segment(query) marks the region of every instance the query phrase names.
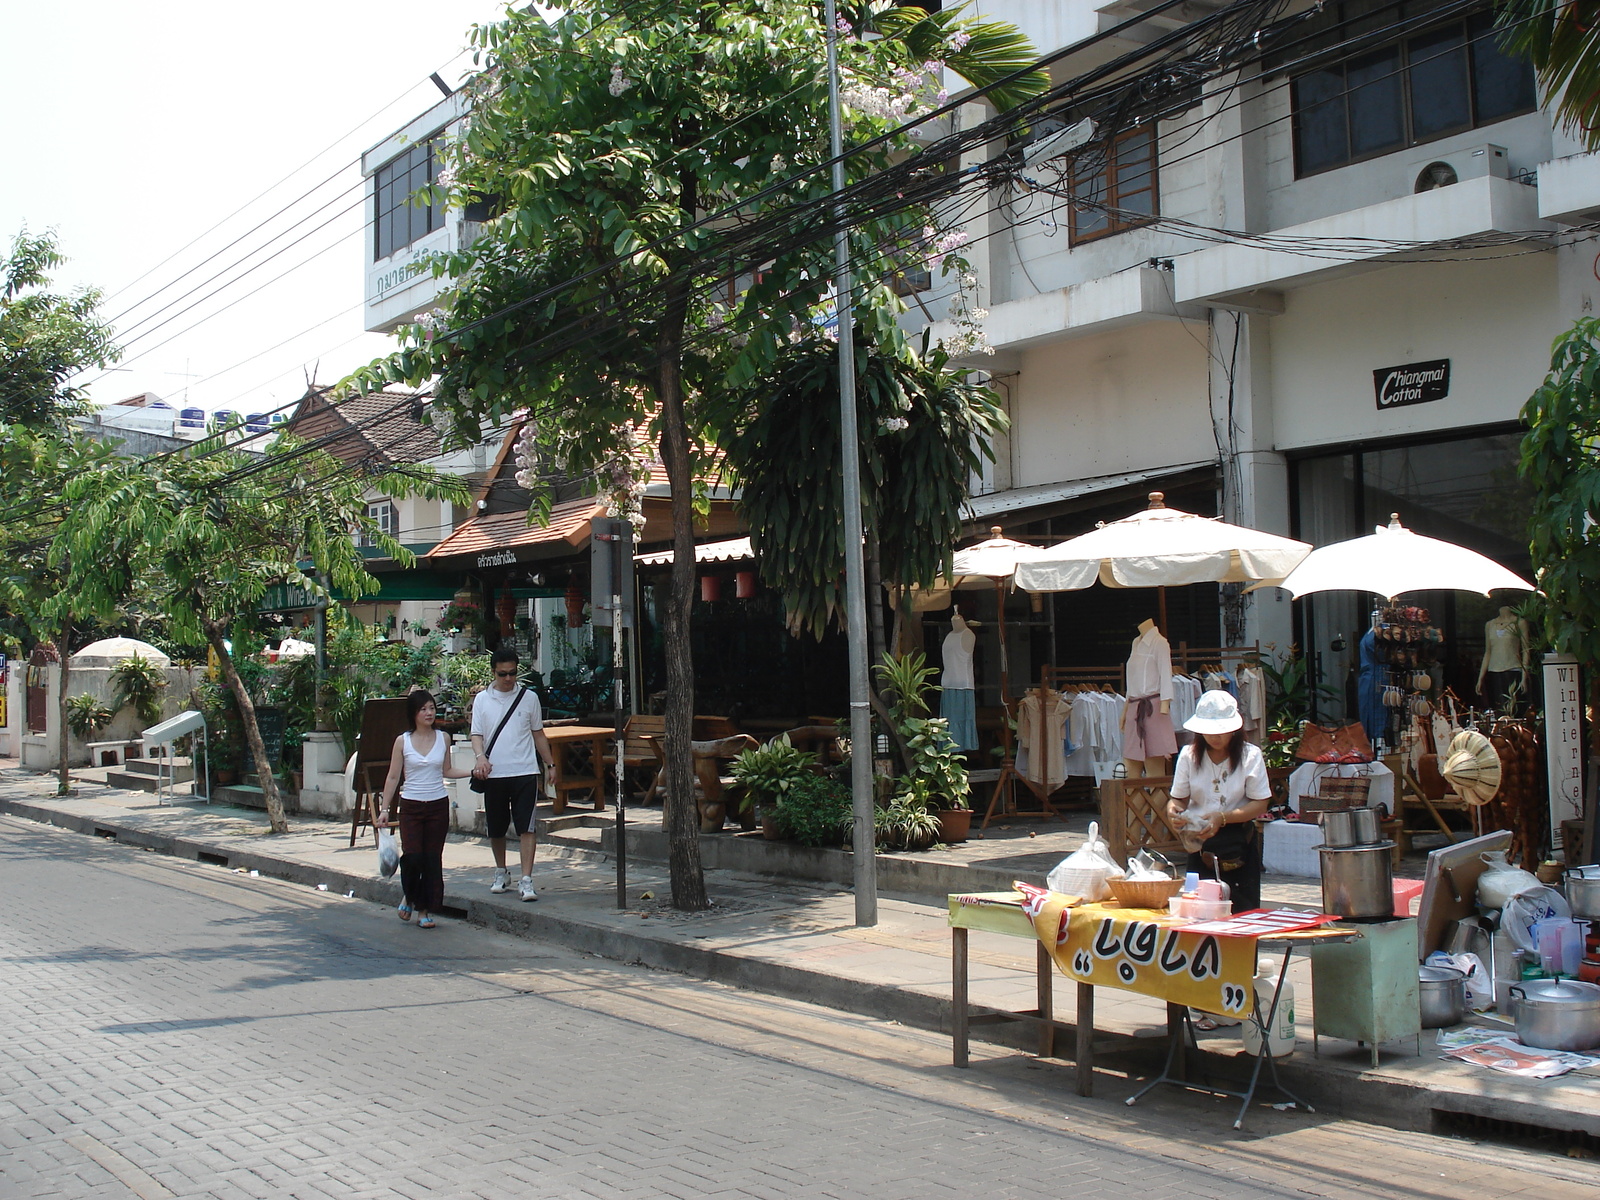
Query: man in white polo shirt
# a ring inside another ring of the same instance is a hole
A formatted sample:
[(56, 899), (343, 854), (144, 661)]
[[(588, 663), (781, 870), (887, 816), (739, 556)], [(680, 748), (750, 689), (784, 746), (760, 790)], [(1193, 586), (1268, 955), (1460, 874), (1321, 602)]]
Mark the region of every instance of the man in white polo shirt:
[(521, 857), (520, 899), (527, 902), (539, 899), (531, 877), (536, 848), (535, 808), (539, 793), (539, 769), (542, 761), (555, 777), (555, 760), (547, 735), (543, 732), (541, 707), (536, 693), (518, 685), (518, 656), (514, 650), (505, 646), (492, 654), (493, 685), (478, 693), (473, 702), (470, 729), (472, 747), (476, 756), (473, 775), (485, 782), (484, 801), (487, 829), (496, 866), (491, 892), (502, 893), (507, 890), (506, 835), (508, 826), (514, 826), (519, 837)]

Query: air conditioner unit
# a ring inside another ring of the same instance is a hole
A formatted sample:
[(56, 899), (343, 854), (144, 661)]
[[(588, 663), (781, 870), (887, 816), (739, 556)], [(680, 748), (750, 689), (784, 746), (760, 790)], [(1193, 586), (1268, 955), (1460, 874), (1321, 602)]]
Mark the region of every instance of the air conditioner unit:
[(1454, 151), (1411, 160), (1407, 167), (1407, 181), (1413, 194), (1451, 185), (1464, 180), (1484, 177), (1509, 178), (1511, 173), (1506, 147), (1490, 144), (1479, 144)]

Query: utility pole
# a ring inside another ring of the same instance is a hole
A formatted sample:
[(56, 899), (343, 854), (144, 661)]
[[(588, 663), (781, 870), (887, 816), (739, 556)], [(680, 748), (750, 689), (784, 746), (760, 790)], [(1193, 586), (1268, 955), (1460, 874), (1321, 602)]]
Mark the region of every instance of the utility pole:
[[(853, 283), (843, 203), (837, 202), (834, 211), (840, 227), (835, 234), (835, 295), (839, 364), (843, 506), (853, 821), (853, 872), (856, 926), (866, 928), (877, 924), (877, 906), (871, 724), (868, 674), (865, 581), (852, 302)], [(845, 186), (839, 79), (837, 0), (825, 0), (832, 186), (837, 197)]]

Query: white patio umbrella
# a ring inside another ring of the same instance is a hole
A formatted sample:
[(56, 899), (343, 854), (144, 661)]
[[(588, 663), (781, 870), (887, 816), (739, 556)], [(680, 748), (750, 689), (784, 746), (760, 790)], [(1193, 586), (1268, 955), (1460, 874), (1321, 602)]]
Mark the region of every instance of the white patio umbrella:
[(284, 638), (274, 654), (278, 660), (313, 656), (316, 652), (316, 647), (314, 643), (302, 639)]
[[(1310, 544), (1165, 506), (1162, 492), (1151, 492), (1147, 509), (1042, 550), (1016, 567), (1016, 585), (1032, 592), (1081, 590), (1097, 582), (1116, 588), (1161, 588), (1205, 582), (1233, 582), (1283, 578), (1312, 551)], [(1161, 626), (1165, 630), (1165, 590), (1160, 594)]]
[(1533, 585), (1486, 556), (1456, 544), (1414, 533), (1401, 525), (1397, 514), (1392, 514), (1388, 527), (1378, 526), (1373, 534), (1317, 548), (1284, 577), (1266, 579), (1260, 586), (1280, 586), (1297, 598), (1310, 593), (1335, 590), (1372, 592), (1391, 600), (1403, 593), (1422, 590), (1459, 590), (1487, 595), (1496, 589), (1537, 590)]
[(114, 637), (93, 642), (71, 656), (70, 665), (75, 668), (111, 668), (137, 655), (158, 667), (171, 667), (171, 658), (156, 647), (141, 640), (124, 637)]
[(1004, 591), (1020, 564), (1039, 554), (1040, 548), (1002, 537), (1001, 526), (991, 526), (989, 539), (954, 553), (950, 575), (943, 582), (957, 589), (992, 586), (995, 592), (997, 608), (997, 628), (1000, 644), (1000, 663), (1002, 707), (1009, 708), (1009, 669), (1005, 626)]

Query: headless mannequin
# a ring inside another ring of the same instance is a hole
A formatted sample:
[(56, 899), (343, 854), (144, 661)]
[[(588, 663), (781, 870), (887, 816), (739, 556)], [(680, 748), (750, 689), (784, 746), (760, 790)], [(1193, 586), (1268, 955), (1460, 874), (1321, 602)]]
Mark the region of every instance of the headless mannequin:
[(973, 658), (976, 636), (959, 611), (951, 616), (951, 632), (946, 635), (942, 644), (943, 669), (940, 680), (941, 691), (940, 714), (949, 721), (951, 735), (959, 749), (970, 753), (978, 748), (975, 709)]
[(1525, 696), (1526, 690), (1530, 633), (1528, 623), (1517, 616), (1509, 606), (1501, 606), (1498, 614), (1484, 625), (1486, 647), (1477, 681), (1477, 691), (1496, 708), (1506, 708), (1507, 693), (1514, 683)]
[[(1124, 758), (1124, 767), (1127, 777), (1134, 778), (1161, 776), (1168, 774), (1167, 758), (1164, 754), (1140, 759)], [(1170, 650), (1164, 638), (1157, 634), (1160, 652), (1158, 658), (1161, 663), (1161, 677), (1165, 684), (1163, 690), (1170, 693), (1171, 680)], [(1153, 619), (1146, 619), (1138, 626), (1140, 637), (1135, 643), (1136, 648), (1158, 627)], [(1170, 714), (1171, 700), (1169, 695), (1159, 700), (1158, 711), (1164, 716)], [(1134, 686), (1130, 681), (1129, 691), (1131, 700)]]
[(972, 662), (977, 637), (962, 615), (958, 612), (951, 616), (951, 632), (944, 637), (942, 649), (943, 669), (940, 686), (950, 688), (974, 688), (974, 682)]

